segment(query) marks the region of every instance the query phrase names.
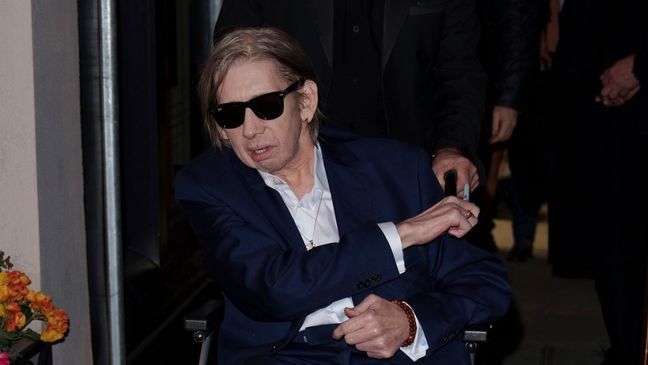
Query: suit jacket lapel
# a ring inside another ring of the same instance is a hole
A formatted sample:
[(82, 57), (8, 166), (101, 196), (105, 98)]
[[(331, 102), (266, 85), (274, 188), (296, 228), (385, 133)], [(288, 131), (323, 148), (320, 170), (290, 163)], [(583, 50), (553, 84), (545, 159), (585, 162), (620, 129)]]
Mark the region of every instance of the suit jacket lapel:
[(384, 14), (383, 35), (382, 63), (382, 67), (384, 70), (401, 28), (408, 14), (410, 3), (410, 1), (396, 0), (385, 0)]
[(348, 151), (345, 147), (339, 144), (331, 144), (320, 140), (328, 180), (333, 202), (339, 234), (341, 236), (358, 225), (368, 222), (373, 222), (373, 210), (370, 193), (368, 189), (369, 184), (367, 179), (362, 171), (362, 166), (352, 153)]
[(298, 248), (305, 249), (300, 233), (279, 193), (266, 185), (257, 171), (242, 164), (234, 154), (232, 154), (236, 170), (241, 174), (246, 182), (246, 187), (249, 191), (251, 196), (257, 203), (259, 208), (265, 216), (279, 233), (282, 239), (278, 241), (283, 245), (286, 242), (294, 248)]
[(333, 17), (334, 15), (333, 0), (307, 0), (307, 6), (310, 11), (310, 17), (313, 21), (318, 32), (324, 52), (327, 58), (329, 66), (332, 70), (333, 64), (333, 40), (334, 24)]

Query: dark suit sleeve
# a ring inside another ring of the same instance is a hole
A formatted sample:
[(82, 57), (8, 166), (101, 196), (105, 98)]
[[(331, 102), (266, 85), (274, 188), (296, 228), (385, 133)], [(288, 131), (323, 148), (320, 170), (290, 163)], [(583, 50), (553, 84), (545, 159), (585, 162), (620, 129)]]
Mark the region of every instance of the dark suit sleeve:
[(494, 77), (494, 105), (505, 106), (520, 111), (526, 104), (533, 71), (536, 67), (538, 58), (537, 51), (538, 30), (537, 25), (537, 0), (506, 0), (506, 6), (498, 7), (500, 24), (499, 28), (499, 60), (496, 66), (496, 73)]
[(465, 241), (452, 238), (446, 235), (440, 240), (431, 244), (426, 249), (429, 261), (432, 265), (430, 269), (430, 276), (434, 282), (434, 289), (405, 299), (414, 310), (424, 332), (429, 346), (427, 355), (431, 355), (438, 349), (454, 339), (466, 325), (491, 323), (505, 314), (509, 304), (511, 291), (505, 268), (501, 261), (489, 253), (480, 250)]
[(433, 80), (435, 87), (433, 101), (433, 117), (436, 127), (429, 135), (432, 152), (447, 147), (458, 148), (474, 159), (480, 133), (484, 104), (485, 86), (486, 80), (477, 57), (477, 46), (479, 39), (479, 23), (475, 13), (474, 2), (469, 0), (455, 0), (446, 2), (442, 39), (433, 66)]
[[(176, 188), (178, 199), (191, 224), (203, 250), (203, 261), (211, 276), (220, 284), (223, 291), (240, 310), (252, 319), (262, 321), (292, 321), (302, 319), (308, 314), (342, 298), (351, 296), (362, 290), (378, 285), (378, 281), (369, 283), (360, 289), (358, 283), (379, 275), (382, 281), (388, 281), (398, 276), (398, 271), (388, 242), (376, 224), (369, 223), (343, 235), (339, 242), (317, 247), (311, 250), (292, 248), (284, 242), (279, 242), (276, 234), (269, 234), (261, 230), (256, 222), (246, 221), (234, 209), (201, 188), (201, 184), (188, 173), (181, 171), (176, 178)], [(266, 219), (261, 214), (258, 219)]]
[[(432, 285), (431, 289), (404, 299), (414, 310), (424, 332), (429, 346), (427, 356), (454, 339), (467, 324), (490, 323), (504, 314), (508, 308), (511, 292), (505, 267), (501, 261), (491, 254), (477, 248), (465, 241), (445, 235), (439, 239), (424, 246), (407, 248), (405, 255), (407, 267), (407, 258), (414, 256), (408, 250), (423, 250), (429, 264), (428, 273)], [(421, 179), (421, 198), (424, 204), (439, 200), (443, 193), (434, 181), (428, 165), (424, 161), (419, 168)]]

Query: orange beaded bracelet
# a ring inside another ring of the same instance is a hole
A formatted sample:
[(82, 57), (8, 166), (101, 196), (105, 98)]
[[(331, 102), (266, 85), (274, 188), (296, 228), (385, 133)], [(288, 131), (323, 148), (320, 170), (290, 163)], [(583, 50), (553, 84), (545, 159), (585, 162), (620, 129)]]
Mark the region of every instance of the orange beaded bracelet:
[(412, 309), (405, 303), (399, 300), (392, 300), (392, 303), (398, 305), (405, 313), (407, 317), (409, 326), (409, 333), (407, 339), (402, 343), (401, 347), (406, 347), (411, 345), (414, 341), (417, 331), (417, 327), (415, 317)]

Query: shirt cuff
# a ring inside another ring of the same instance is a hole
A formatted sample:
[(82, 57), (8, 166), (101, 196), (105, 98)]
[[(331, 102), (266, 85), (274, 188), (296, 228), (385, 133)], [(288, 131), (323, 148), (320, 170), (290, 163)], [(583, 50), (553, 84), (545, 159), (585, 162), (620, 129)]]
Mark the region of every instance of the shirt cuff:
[[(415, 319), (417, 328), (415, 338), (412, 344), (406, 347), (401, 347), (400, 350), (408, 356), (412, 361), (416, 361), (426, 355), (426, 352), (429, 347), (424, 333), (416, 315), (412, 309)], [(406, 302), (402, 302), (404, 303), (409, 306)]]
[(378, 223), (378, 227), (380, 228), (388, 242), (392, 251), (394, 258), (399, 274), (402, 274), (406, 271), (405, 266), (403, 250), (402, 246), (402, 242), (399, 235), (397, 230), (395, 224), (391, 222), (385, 222), (381, 223)]

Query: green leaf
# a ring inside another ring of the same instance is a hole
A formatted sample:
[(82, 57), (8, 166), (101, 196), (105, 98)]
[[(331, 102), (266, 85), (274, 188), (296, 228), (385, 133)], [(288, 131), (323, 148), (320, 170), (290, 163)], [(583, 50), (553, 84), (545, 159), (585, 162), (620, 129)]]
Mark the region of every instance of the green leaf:
[(19, 333), (17, 332), (8, 332), (4, 330), (0, 330), (0, 347), (10, 347), (19, 337)]
[(5, 253), (4, 252), (0, 250), (0, 271), (1, 273), (2, 269), (11, 270), (13, 266), (13, 265), (10, 261), (10, 256), (4, 257)]
[(29, 322), (32, 318), (33, 312), (31, 308), (28, 304), (22, 304), (21, 303), (20, 308), (22, 312), (25, 316), (26, 317), (26, 321)]

